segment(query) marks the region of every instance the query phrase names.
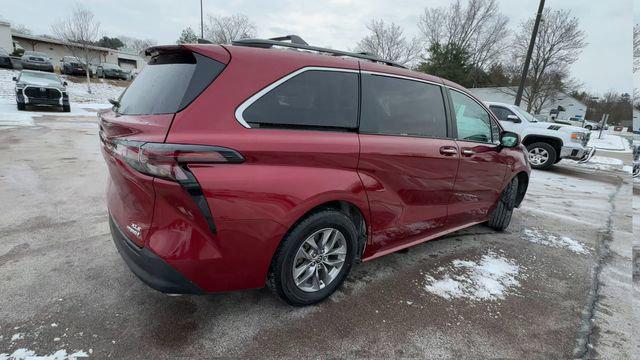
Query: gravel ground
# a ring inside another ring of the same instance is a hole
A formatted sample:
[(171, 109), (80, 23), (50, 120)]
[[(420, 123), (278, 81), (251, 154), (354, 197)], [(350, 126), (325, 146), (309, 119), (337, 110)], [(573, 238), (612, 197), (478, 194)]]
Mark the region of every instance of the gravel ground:
[(203, 296), (168, 297), (145, 286), (128, 270), (116, 251), (109, 234), (105, 203), (106, 167), (100, 155), (95, 117), (56, 117), (52, 115), (34, 118), (35, 126), (0, 129), (0, 261), (0, 355), (0, 359), (26, 354), (76, 357), (141, 359), (191, 357), (295, 358), (362, 357), (373, 358), (406, 357), (419, 358), (632, 358), (631, 221), (631, 187), (628, 174), (613, 170), (605, 172), (560, 164), (549, 171), (533, 173), (529, 192), (521, 208), (516, 211), (510, 229), (501, 234), (479, 225), (412, 248), (406, 253), (393, 254), (355, 266), (344, 286), (330, 300), (313, 307), (291, 308), (264, 289)]

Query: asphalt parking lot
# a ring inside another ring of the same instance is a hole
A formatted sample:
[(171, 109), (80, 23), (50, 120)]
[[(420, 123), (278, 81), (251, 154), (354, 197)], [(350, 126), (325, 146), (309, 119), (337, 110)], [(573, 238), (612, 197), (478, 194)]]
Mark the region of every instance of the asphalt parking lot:
[(169, 297), (148, 288), (127, 269), (111, 241), (104, 198), (107, 174), (99, 149), (96, 117), (58, 117), (54, 115), (36, 118), (36, 126), (0, 129), (0, 324), (0, 353), (31, 352), (40, 356), (61, 352), (98, 358), (258, 357), (477, 358), (631, 358), (638, 345), (633, 343), (633, 315), (631, 269), (632, 219), (632, 185), (629, 174), (615, 171), (606, 172), (561, 165), (545, 172), (534, 172), (527, 196), (506, 233), (497, 233), (481, 225), (412, 248), (406, 253), (393, 254), (355, 266), (344, 287), (329, 300), (317, 306), (298, 308), (287, 306), (265, 289), (204, 296)]

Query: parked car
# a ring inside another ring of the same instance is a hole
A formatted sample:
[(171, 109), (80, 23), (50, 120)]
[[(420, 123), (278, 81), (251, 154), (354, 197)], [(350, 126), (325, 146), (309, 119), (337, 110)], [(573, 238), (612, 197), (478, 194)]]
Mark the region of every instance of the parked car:
[(45, 54), (40, 52), (30, 51), (25, 51), (21, 58), (22, 69), (26, 69), (37, 70), (50, 72), (54, 72), (54, 68), (51, 59)]
[(17, 77), (12, 78), (16, 83), (15, 91), (18, 110), (25, 110), (27, 106), (33, 106), (60, 107), (65, 112), (70, 112), (70, 106), (69, 99), (66, 87), (67, 83), (61, 79), (58, 75), (45, 72), (28, 70), (22, 70)]
[[(199, 294), (268, 286), (290, 305), (309, 305), (325, 299), (339, 287), (355, 262), (370, 260), (481, 222), (496, 230), (504, 230), (525, 195), (530, 171), (525, 150), (516, 133), (504, 131), (489, 109), (464, 88), (449, 81), (407, 69), (384, 59), (282, 41), (253, 39), (235, 42), (231, 45), (173, 45), (148, 48), (149, 62), (110, 110), (99, 113), (101, 146), (110, 176), (107, 194), (111, 230), (115, 244), (130, 269), (145, 283), (162, 292)], [(273, 44), (305, 50), (292, 51), (270, 48)]]
[(13, 67), (11, 60), (10, 54), (4, 49), (0, 47), (0, 67), (12, 69)]
[(69, 75), (79, 75), (86, 76), (86, 68), (83, 61), (74, 56), (65, 56), (60, 60), (61, 64), (61, 73)]
[(96, 69), (96, 73), (98, 77), (118, 79), (127, 80), (128, 74), (117, 65), (115, 64), (103, 63), (98, 65)]
[(504, 129), (518, 133), (522, 139), (522, 143), (527, 147), (529, 160), (533, 169), (546, 169), (565, 158), (580, 161), (588, 161), (595, 153), (595, 148), (587, 146), (590, 138), (590, 132), (580, 127), (556, 124), (556, 123), (538, 121), (535, 117), (516, 105), (496, 102), (485, 102), (498, 118)]
[[(578, 127), (582, 127), (588, 130), (600, 130), (601, 124), (598, 122), (576, 118), (572, 118), (568, 119), (554, 119), (553, 122), (560, 124), (569, 125)], [(608, 129), (608, 126), (605, 126), (605, 130)]]

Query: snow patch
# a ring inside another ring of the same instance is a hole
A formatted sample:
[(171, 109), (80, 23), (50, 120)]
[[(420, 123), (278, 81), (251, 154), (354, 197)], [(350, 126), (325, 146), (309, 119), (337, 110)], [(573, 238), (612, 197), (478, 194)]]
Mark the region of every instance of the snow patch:
[(513, 261), (490, 251), (477, 262), (465, 260), (453, 260), (450, 266), (442, 267), (436, 270), (442, 274), (438, 279), (429, 275), (425, 276), (426, 282), (424, 288), (427, 292), (434, 294), (448, 300), (458, 298), (464, 298), (477, 301), (504, 299), (511, 289), (519, 286), (518, 275), (521, 268)]
[(24, 338), (24, 334), (22, 333), (15, 333), (17, 334), (13, 334), (13, 336), (11, 338), (11, 342), (16, 342), (14, 341), (20, 340)]
[(49, 355), (36, 355), (35, 351), (30, 350), (23, 348), (21, 348), (16, 350), (11, 354), (4, 353), (0, 354), (0, 360), (75, 360), (81, 358), (86, 358), (90, 356), (84, 351), (77, 351), (73, 353), (68, 354), (66, 350), (62, 349), (55, 352)]
[(592, 146), (597, 149), (610, 151), (625, 152), (631, 152), (630, 146), (628, 141), (620, 136), (612, 134), (604, 133), (602, 134), (602, 138), (598, 140), (599, 131), (593, 131), (587, 146)]
[(566, 236), (558, 236), (541, 230), (533, 229), (524, 229), (523, 234), (524, 232), (525, 239), (533, 243), (558, 248), (563, 248), (579, 254), (589, 253), (586, 246), (579, 242)]

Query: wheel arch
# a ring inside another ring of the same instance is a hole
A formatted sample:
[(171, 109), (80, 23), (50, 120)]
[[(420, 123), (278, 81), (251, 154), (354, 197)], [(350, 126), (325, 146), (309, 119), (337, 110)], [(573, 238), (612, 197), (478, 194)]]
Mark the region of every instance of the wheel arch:
[(343, 199), (337, 199), (333, 200), (328, 200), (308, 206), (298, 218), (290, 224), (285, 234), (280, 241), (280, 244), (297, 225), (313, 214), (324, 210), (331, 209), (342, 212), (352, 220), (358, 233), (358, 250), (356, 254), (356, 261), (359, 261), (365, 249), (367, 243), (369, 231), (369, 224), (368, 217), (364, 214), (368, 214), (367, 210), (363, 209), (351, 201)]
[(556, 151), (559, 157), (563, 144), (562, 139), (556, 137), (545, 135), (526, 135), (522, 141), (523, 145), (527, 146), (534, 143), (539, 142), (547, 143), (553, 147)]

